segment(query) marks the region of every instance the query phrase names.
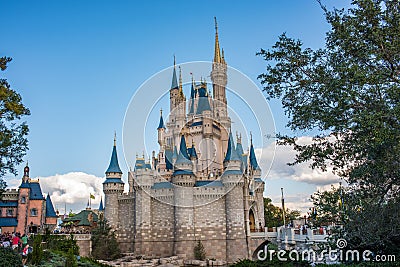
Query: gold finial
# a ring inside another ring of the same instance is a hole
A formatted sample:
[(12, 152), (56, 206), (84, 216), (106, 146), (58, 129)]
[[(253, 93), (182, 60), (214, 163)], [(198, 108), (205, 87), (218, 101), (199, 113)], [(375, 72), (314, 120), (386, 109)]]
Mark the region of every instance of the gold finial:
[(114, 133), (114, 146), (116, 146), (116, 130)]
[(214, 58), (214, 62), (219, 63), (223, 62), (221, 60), (220, 49), (218, 37), (218, 28), (217, 21), (216, 17), (214, 17), (215, 23), (215, 47)]

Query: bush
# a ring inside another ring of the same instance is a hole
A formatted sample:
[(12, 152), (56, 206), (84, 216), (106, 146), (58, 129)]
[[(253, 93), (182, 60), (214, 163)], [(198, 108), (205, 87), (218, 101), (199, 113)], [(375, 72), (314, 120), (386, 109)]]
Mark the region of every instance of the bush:
[(11, 266), (16, 267), (21, 267), (22, 265), (22, 259), (20, 255), (11, 249), (10, 248), (6, 248), (0, 247), (0, 267), (7, 267)]
[(31, 263), (35, 265), (39, 265), (43, 257), (43, 250), (41, 242), (42, 242), (42, 237), (41, 235), (37, 235), (34, 237), (33, 246), (33, 251), (30, 256)]
[(194, 256), (196, 260), (205, 260), (206, 256), (205, 250), (203, 245), (201, 241), (199, 240), (197, 244), (194, 248)]
[(65, 266), (66, 267), (76, 267), (78, 266), (76, 256), (75, 256), (72, 248), (71, 247), (66, 255)]
[(95, 259), (108, 260), (113, 260), (119, 258), (121, 254), (119, 248), (119, 246), (114, 233), (109, 225), (106, 220), (99, 220), (97, 227), (93, 229), (92, 234), (92, 255)]

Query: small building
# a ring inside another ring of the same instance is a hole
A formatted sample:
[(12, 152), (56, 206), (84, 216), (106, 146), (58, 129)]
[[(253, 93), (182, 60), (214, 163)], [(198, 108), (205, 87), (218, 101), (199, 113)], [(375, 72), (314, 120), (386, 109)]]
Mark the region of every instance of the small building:
[(77, 214), (73, 216), (69, 217), (63, 219), (63, 221), (61, 225), (61, 230), (62, 232), (71, 233), (90, 233), (95, 226), (96, 228), (99, 217), (96, 211), (89, 209), (91, 208), (85, 208), (87, 209), (81, 211)]
[(49, 194), (44, 199), (39, 181), (40, 180), (34, 180), (29, 177), (29, 167), (28, 163), (24, 169), (24, 174), (19, 189), (8, 189), (4, 192), (0, 201), (0, 233), (13, 232), (18, 232), (22, 234), (44, 232), (45, 228), (51, 231), (56, 227), (57, 221), (57, 217)]

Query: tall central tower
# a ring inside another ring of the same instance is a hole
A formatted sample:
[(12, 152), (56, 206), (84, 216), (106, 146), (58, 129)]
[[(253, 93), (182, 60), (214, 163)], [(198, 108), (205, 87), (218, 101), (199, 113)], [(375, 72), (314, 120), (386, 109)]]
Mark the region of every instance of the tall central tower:
[(227, 78), (227, 65), (224, 58), (224, 52), (222, 48), (222, 54), (220, 48), (218, 34), (218, 27), (217, 22), (214, 16), (215, 22), (215, 47), (214, 56), (211, 74), (211, 78), (213, 85), (213, 90), (214, 106), (213, 110), (214, 112), (214, 116), (225, 128), (230, 128), (230, 118), (228, 117), (227, 106), (226, 92)]

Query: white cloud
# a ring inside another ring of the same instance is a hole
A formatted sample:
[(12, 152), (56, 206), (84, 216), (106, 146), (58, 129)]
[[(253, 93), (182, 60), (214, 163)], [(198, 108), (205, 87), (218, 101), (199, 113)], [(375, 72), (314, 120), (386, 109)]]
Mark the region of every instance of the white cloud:
[[(310, 184), (318, 186), (330, 185), (330, 184), (339, 182), (339, 177), (333, 174), (331, 169), (329, 169), (325, 172), (317, 169), (312, 169), (309, 165), (309, 163), (303, 163), (292, 166), (286, 164), (294, 161), (296, 152), (289, 146), (279, 146), (274, 143), (263, 149), (257, 148), (255, 152), (262, 168), (263, 166), (266, 172), (265, 168), (271, 168), (266, 179), (279, 179), (284, 178), (300, 182), (304, 182)], [(312, 137), (300, 137), (298, 142), (303, 144), (310, 143)]]
[[(96, 198), (91, 200), (92, 208), (98, 208), (99, 203), (102, 195), (102, 184), (105, 178), (104, 177), (100, 177), (82, 172), (72, 172), (64, 174), (58, 174), (46, 177), (37, 177), (33, 179), (39, 179), (43, 194), (47, 195), (49, 192), (54, 206), (59, 209), (60, 212), (63, 213), (66, 205), (67, 212), (72, 209), (75, 212), (84, 209), (87, 205), (90, 194), (93, 194)], [(20, 178), (11, 179), (6, 181), (9, 187), (18, 187), (21, 182)]]
[[(291, 210), (299, 210), (302, 214), (306, 214), (309, 210), (309, 209), (312, 205), (312, 203), (310, 199), (310, 194), (298, 193), (297, 194), (291, 195), (286, 195), (284, 196), (285, 202), (285, 208), (289, 208)], [(272, 203), (276, 206), (277, 206), (281, 207), (282, 203), (281, 200), (281, 196), (276, 195), (271, 197)]]

